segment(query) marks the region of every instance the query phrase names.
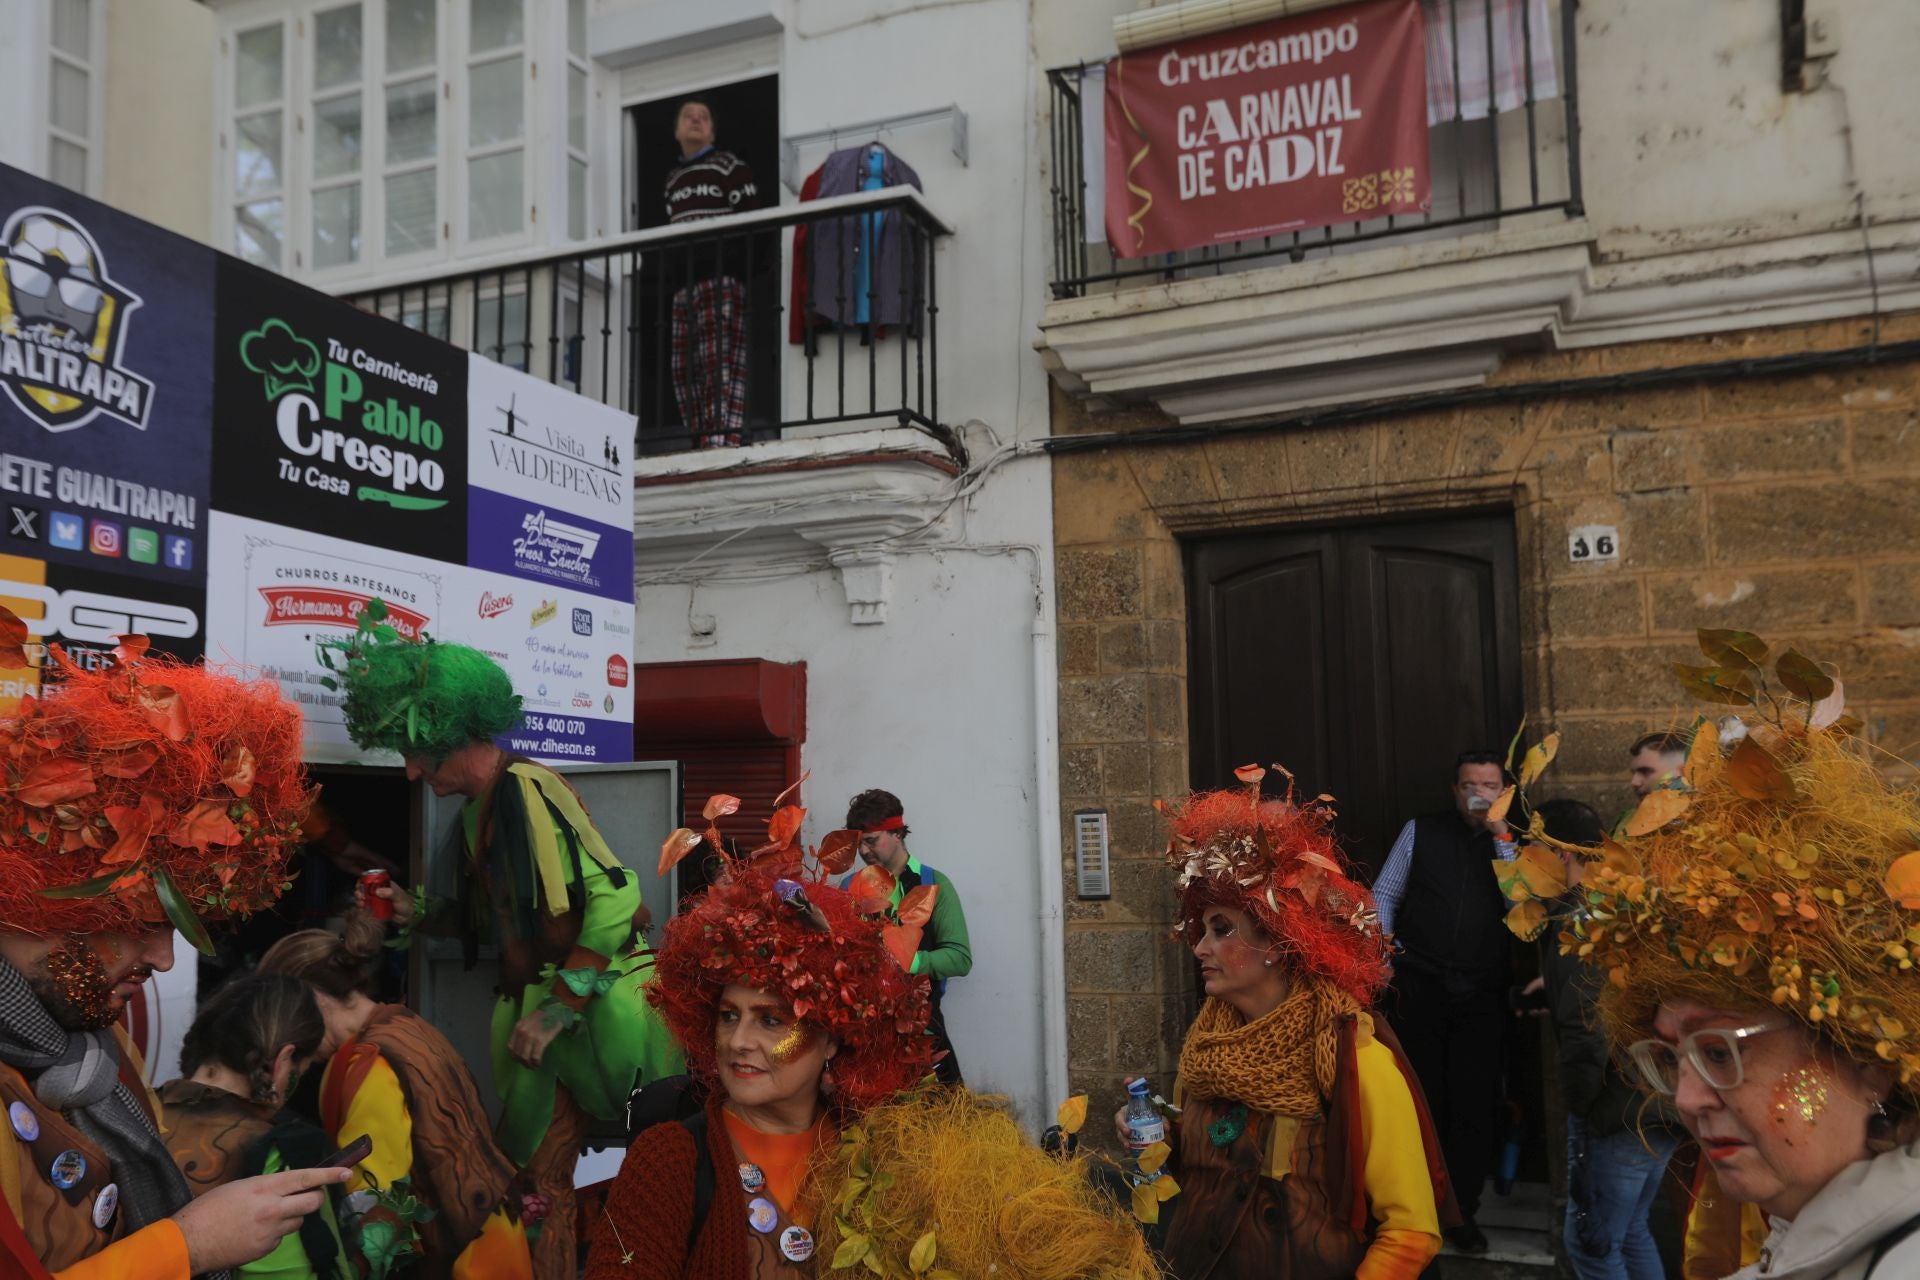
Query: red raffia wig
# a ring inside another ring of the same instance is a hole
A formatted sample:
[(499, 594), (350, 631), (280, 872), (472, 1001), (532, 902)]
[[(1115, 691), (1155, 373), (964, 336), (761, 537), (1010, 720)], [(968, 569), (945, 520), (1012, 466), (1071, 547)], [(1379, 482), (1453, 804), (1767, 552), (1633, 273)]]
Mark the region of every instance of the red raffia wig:
[[(934, 1043), (924, 1034), (930, 1011), (928, 980), (907, 974), (882, 943), (883, 921), (858, 915), (851, 895), (828, 884), (782, 879), (773, 864), (735, 864), (684, 913), (669, 921), (647, 994), (683, 1048), (690, 1066), (709, 1082), (718, 1080), (715, 1040), (718, 999), (729, 983), (776, 995), (790, 1004), (796, 1017), (831, 1034), (841, 1045), (832, 1063), (836, 1102), (857, 1112), (880, 1103), (923, 1077), (931, 1067)], [(801, 889), (813, 912), (789, 903), (794, 890)]]
[(1224, 906), (1246, 912), (1277, 943), (1288, 964), (1299, 971), (1328, 980), (1366, 1005), (1387, 985), (1387, 951), (1370, 892), (1356, 880), (1331, 831), (1332, 811), (1321, 802), (1303, 806), (1288, 800), (1260, 800), (1256, 782), (1246, 790), (1194, 793), (1168, 812), (1172, 835), (1167, 861), (1179, 874), (1181, 927), (1190, 942), (1196, 937), (1207, 909)]
[[(40, 698), (27, 698), (0, 728), (0, 929), (24, 933), (141, 931), (170, 919), (159, 894), (172, 888), (182, 908), (203, 920), (242, 916), (268, 906), (284, 890), (286, 856), (313, 797), (301, 765), (301, 717), (272, 682), (248, 682), (155, 655), (89, 672), (54, 649), (49, 654), (60, 673)], [(145, 646), (123, 637), (122, 656), (131, 658)]]

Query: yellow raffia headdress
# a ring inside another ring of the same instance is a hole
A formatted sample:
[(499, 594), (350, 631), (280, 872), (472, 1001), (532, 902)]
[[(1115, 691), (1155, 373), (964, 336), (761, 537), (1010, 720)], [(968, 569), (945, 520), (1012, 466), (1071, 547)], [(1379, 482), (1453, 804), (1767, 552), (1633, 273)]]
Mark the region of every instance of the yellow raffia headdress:
[[(1861, 723), (1845, 713), (1842, 684), (1792, 648), (1771, 661), (1766, 643), (1746, 632), (1702, 630), (1698, 638), (1711, 666), (1675, 666), (1683, 685), (1703, 700), (1745, 708), (1739, 719), (1699, 721), (1681, 778), (1645, 797), (1618, 842), (1607, 840), (1588, 869), (1571, 929), (1559, 935), (1560, 948), (1608, 972), (1599, 1012), (1617, 1047), (1645, 1036), (1661, 1003), (1678, 997), (1731, 1009), (1777, 1007), (1790, 1011), (1856, 1061), (1890, 1063), (1909, 1096), (1920, 1095), (1920, 978), (1911, 953), (1920, 950), (1920, 798), (1890, 785), (1866, 746), (1852, 736)], [(1511, 898), (1528, 899), (1527, 873), (1502, 870)], [(1533, 822), (1530, 839), (1571, 850)]]

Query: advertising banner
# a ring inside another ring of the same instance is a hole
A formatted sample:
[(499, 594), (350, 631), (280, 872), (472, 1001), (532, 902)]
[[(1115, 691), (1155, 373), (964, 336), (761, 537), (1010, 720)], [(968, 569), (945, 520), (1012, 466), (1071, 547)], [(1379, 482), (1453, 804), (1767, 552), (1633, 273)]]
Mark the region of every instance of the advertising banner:
[(466, 560), (467, 354), (444, 343), (303, 288), (237, 260), (222, 259), (219, 268), (216, 372), (219, 390), (213, 487), (214, 507), (296, 528), (342, 533), (373, 546), (458, 564)]
[(1132, 51), (1108, 62), (1105, 77), (1107, 239), (1118, 256), (1137, 257), (1425, 210), (1430, 204), (1423, 20), (1419, 0), (1372, 0)]
[[(3, 165), (0, 172), (0, 601), (26, 621), (31, 641), (58, 642), (80, 662), (102, 662), (120, 633), (145, 632), (158, 649), (248, 669), (277, 680), (306, 713), (309, 757), (330, 762), (366, 759), (346, 738), (338, 694), (324, 687), (315, 645), (350, 634), (371, 599), (383, 599), (396, 630), (479, 646), (505, 667), (527, 712), (500, 745), (540, 759), (610, 762), (632, 759), (632, 418), (156, 228)], [(0, 715), (39, 688), (38, 670), (0, 670)]]
[[(214, 252), (19, 171), (0, 166), (0, 530), (0, 601), (27, 621), (34, 642), (58, 642), (80, 663), (101, 661), (117, 633), (144, 629), (159, 648), (189, 659), (201, 652), (211, 432)], [(38, 686), (38, 671), (0, 669), (0, 715)]]

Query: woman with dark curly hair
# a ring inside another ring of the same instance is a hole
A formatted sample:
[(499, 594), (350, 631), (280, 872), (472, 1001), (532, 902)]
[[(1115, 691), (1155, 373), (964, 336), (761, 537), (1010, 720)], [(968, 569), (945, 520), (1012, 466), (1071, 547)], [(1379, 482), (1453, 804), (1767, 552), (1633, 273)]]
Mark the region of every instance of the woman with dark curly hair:
[(1438, 1252), (1445, 1177), (1418, 1085), (1389, 1029), (1367, 1011), (1387, 979), (1386, 949), (1369, 892), (1352, 878), (1331, 834), (1329, 808), (1261, 799), (1257, 775), (1245, 791), (1195, 794), (1172, 812), (1169, 863), (1178, 873), (1181, 927), (1200, 968), (1206, 999), (1180, 1053), (1170, 1166), (1182, 1190), (1172, 1201), (1164, 1251), (1177, 1280), (1284, 1274), (1294, 1280), (1413, 1280)]

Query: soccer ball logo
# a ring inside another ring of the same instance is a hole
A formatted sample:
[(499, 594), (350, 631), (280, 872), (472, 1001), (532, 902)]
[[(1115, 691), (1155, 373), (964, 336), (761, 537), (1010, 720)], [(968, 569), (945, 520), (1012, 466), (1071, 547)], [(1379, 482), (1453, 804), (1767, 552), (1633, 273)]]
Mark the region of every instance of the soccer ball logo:
[(100, 246), (82, 225), (57, 209), (32, 207), (16, 211), (0, 230), (0, 383), (21, 410), (51, 431), (73, 430), (102, 412), (144, 429), (153, 385), (120, 365), (128, 316), (143, 300), (110, 279)]

